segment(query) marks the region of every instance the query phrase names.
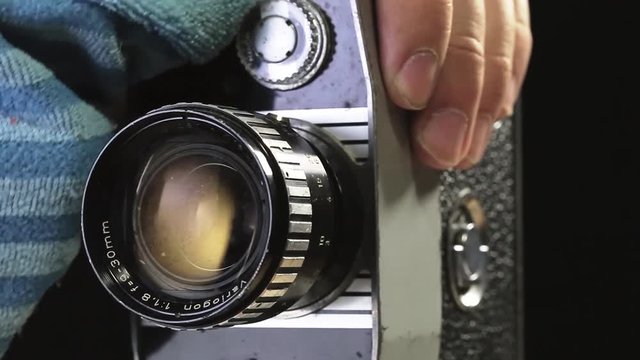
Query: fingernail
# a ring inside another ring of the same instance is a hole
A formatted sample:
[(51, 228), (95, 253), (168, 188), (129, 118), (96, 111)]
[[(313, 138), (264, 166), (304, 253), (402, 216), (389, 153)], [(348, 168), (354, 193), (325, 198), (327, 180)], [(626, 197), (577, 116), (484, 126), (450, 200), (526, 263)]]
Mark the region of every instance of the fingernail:
[(461, 158), (469, 123), (467, 116), (462, 111), (455, 109), (447, 109), (433, 113), (422, 125), (418, 135), (418, 140), (423, 149), (427, 152), (437, 161), (446, 166), (452, 167), (458, 164)]
[(499, 120), (511, 117), (513, 115), (514, 111), (514, 110), (513, 106), (508, 105), (504, 105), (498, 112), (497, 120), (498, 119)]
[(490, 140), (493, 128), (493, 120), (491, 116), (485, 115), (480, 115), (477, 120), (476, 125), (474, 132), (474, 143), (469, 151), (469, 154), (467, 155), (467, 159), (470, 163), (474, 165), (480, 162), (486, 150), (486, 148)]
[(435, 52), (429, 49), (421, 49), (413, 54), (405, 63), (396, 77), (395, 84), (397, 89), (404, 98), (408, 106), (416, 110), (424, 109), (431, 94), (434, 86), (438, 61)]
[(491, 142), (494, 128), (494, 123), (493, 121), (489, 123), (489, 125), (486, 130), (484, 138), (484, 149), (486, 152), (486, 149), (490, 143)]
[(512, 78), (507, 88), (507, 103), (508, 115), (510, 116), (513, 112), (513, 106), (516, 102), (519, 96), (518, 89), (519, 88), (518, 81), (515, 77), (512, 77)]

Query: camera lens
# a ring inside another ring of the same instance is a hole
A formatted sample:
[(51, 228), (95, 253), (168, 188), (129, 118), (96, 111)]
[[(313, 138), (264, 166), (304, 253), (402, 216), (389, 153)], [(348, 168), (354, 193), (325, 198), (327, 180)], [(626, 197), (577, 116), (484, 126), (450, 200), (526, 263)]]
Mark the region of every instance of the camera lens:
[(176, 148), (149, 161), (147, 173), (142, 176), (137, 187), (141, 190), (134, 201), (133, 224), (135, 241), (134, 256), (140, 272), (157, 288), (168, 294), (190, 298), (198, 298), (208, 295), (211, 289), (234, 280), (248, 262), (256, 228), (257, 210), (256, 198), (243, 175), (234, 167), (232, 154), (227, 154), (227, 159), (215, 155), (211, 149)]
[(149, 320), (173, 328), (203, 328), (259, 321), (286, 311), (297, 314), (316, 309), (331, 299), (346, 286), (357, 269), (363, 234), (363, 209), (356, 167), (337, 141), (311, 124), (201, 104), (179, 104), (152, 111), (121, 130), (101, 153), (90, 174), (84, 197), (82, 220), (85, 249), (98, 278), (112, 296), (132, 311)]

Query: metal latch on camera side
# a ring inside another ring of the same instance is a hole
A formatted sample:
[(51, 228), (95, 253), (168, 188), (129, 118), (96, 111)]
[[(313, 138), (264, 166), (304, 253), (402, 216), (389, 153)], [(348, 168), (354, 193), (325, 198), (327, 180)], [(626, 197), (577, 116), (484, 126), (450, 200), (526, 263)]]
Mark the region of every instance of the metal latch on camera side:
[(480, 201), (472, 195), (470, 190), (466, 189), (460, 192), (457, 206), (453, 209), (448, 221), (446, 252), (447, 257), (449, 281), (453, 298), (462, 310), (473, 310), (481, 304), (488, 281), (488, 274), (487, 267), (489, 255), (489, 248), (486, 242), (486, 218)]

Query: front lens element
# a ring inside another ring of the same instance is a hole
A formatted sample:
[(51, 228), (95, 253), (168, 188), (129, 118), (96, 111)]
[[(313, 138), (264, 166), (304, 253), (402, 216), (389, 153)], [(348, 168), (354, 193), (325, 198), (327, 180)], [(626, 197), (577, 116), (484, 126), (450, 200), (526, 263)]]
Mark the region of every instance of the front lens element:
[(135, 243), (135, 255), (139, 268), (146, 273), (149, 280), (166, 291), (199, 290), (216, 287), (236, 278), (244, 269), (248, 262), (257, 224), (257, 205), (253, 193), (242, 175), (230, 165), (215, 157), (202, 154), (194, 154), (190, 152), (180, 153), (151, 162), (147, 168), (154, 172), (147, 176), (143, 175), (140, 180), (138, 197), (134, 215)]

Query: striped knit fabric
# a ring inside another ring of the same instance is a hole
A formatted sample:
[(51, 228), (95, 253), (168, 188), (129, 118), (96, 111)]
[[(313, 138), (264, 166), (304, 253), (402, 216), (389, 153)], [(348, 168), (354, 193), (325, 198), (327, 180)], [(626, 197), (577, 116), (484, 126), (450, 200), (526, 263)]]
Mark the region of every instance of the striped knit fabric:
[[(84, 183), (92, 162), (111, 135), (113, 128), (105, 109), (121, 109), (122, 93), (131, 82), (145, 78), (185, 62), (203, 62), (211, 59), (232, 37), (242, 16), (256, 0), (0, 0), (0, 358), (8, 346), (13, 336), (23, 325), (45, 291), (62, 276), (79, 249), (79, 214)], [(91, 79), (91, 87), (80, 81), (84, 76)], [(123, 29), (127, 29), (127, 44), (121, 38)], [(76, 49), (61, 54), (61, 49)]]

